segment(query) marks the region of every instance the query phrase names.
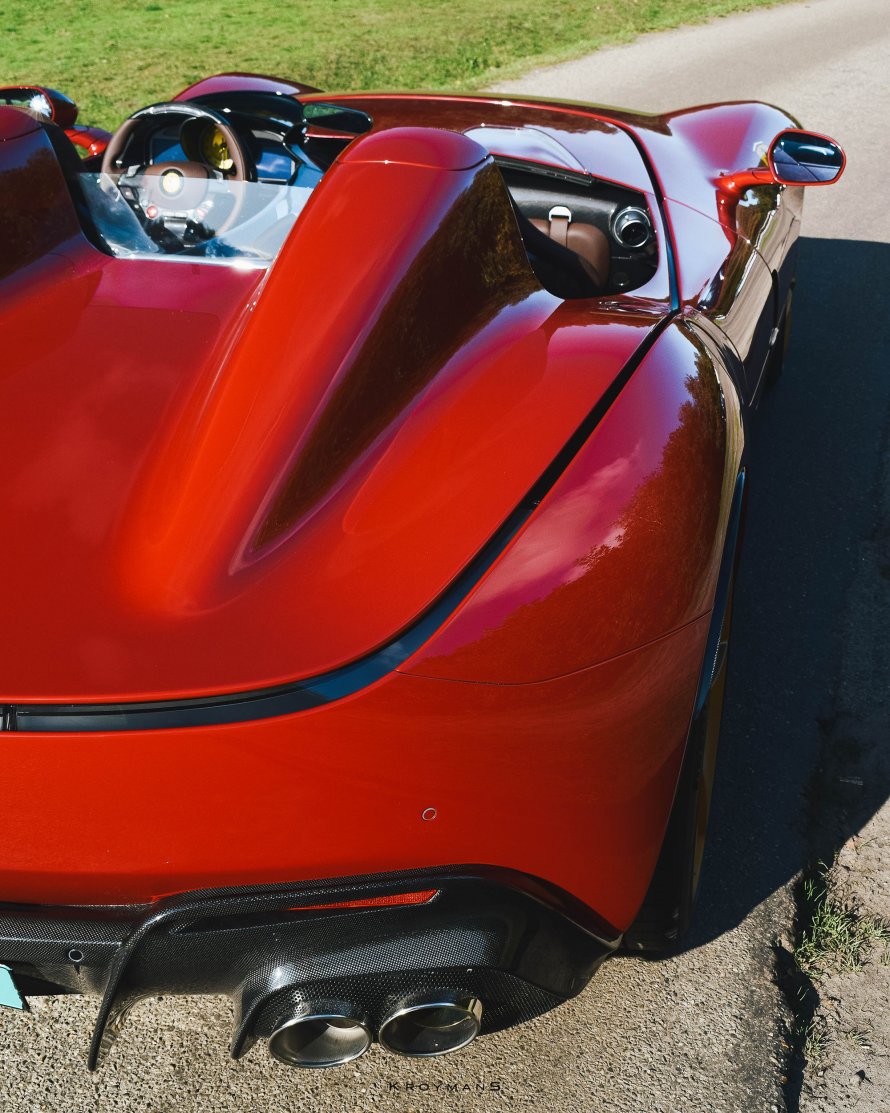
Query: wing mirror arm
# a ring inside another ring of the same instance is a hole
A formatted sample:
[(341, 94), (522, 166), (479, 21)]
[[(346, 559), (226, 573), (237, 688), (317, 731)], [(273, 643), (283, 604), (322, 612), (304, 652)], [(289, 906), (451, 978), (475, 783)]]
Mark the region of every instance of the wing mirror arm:
[(66, 129), (66, 134), (73, 144), (83, 150), (88, 158), (100, 156), (104, 152), (112, 133), (99, 128), (81, 125), (76, 125)]
[(769, 168), (761, 167), (721, 175), (714, 180), (719, 194), (723, 194), (730, 198), (738, 199), (750, 188), (763, 185), (774, 185), (778, 183)]

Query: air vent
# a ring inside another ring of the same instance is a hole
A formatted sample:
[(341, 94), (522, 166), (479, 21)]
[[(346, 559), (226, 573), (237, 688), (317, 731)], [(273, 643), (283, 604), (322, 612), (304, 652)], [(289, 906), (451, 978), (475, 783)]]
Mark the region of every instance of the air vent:
[(650, 218), (645, 210), (635, 207), (625, 207), (616, 213), (612, 221), (612, 230), (614, 238), (624, 247), (632, 249), (639, 249), (645, 246), (652, 234), (652, 228)]

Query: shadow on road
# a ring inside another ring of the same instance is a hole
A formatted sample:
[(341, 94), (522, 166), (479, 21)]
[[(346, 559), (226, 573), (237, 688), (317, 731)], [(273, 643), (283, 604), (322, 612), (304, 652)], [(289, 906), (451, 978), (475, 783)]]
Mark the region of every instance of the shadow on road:
[[(886, 799), (890, 786), (875, 785), (844, 811), (829, 837), (821, 824), (816, 838), (807, 818), (807, 793), (820, 756), (825, 724), (831, 720), (843, 649), (848, 590), (860, 566), (859, 544), (878, 528), (876, 488), (882, 451), (887, 452), (890, 427), (890, 352), (887, 300), (890, 290), (890, 244), (802, 238), (791, 342), (781, 380), (763, 403), (752, 430), (749, 503), (742, 563), (738, 579), (729, 679), (709, 841), (695, 922), (685, 947), (695, 947), (723, 934), (815, 857), (827, 862)], [(890, 650), (890, 630), (881, 633)]]

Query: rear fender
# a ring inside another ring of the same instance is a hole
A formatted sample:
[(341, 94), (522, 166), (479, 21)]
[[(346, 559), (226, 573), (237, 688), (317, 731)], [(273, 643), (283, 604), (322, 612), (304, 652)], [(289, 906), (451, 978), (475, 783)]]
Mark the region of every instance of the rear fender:
[(540, 681), (594, 665), (652, 642), (706, 614), (712, 607), (743, 443), (737, 391), (718, 354), (683, 322), (667, 326), (574, 460), (517, 537), (434, 638), (403, 666), (403, 671), (440, 678), (505, 683)]

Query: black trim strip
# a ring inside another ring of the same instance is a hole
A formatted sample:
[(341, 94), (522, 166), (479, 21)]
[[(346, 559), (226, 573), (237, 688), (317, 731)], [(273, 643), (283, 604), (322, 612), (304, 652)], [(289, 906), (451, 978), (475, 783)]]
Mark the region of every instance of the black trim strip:
[(635, 145), (651, 181), (663, 228), (671, 299), (671, 309), (674, 314), (680, 311), (679, 289), (676, 262), (670, 224), (666, 208), (664, 196), (659, 177), (649, 156), (647, 149), (634, 130), (613, 120), (631, 139)]
[(656, 341), (675, 316), (671, 313), (659, 320), (516, 509), (445, 592), (417, 622), (396, 639), (361, 660), (310, 680), (268, 689), (202, 698), (138, 703), (54, 704), (24, 704), (10, 707), (8, 729), (23, 732), (81, 732), (174, 729), (249, 721), (291, 714), (338, 700), (373, 684), (402, 664), (430, 637), (486, 573), (568, 467)]
[(745, 493), (746, 472), (743, 467), (736, 478), (733, 499), (724, 544), (723, 555), (712, 610), (712, 619), (703, 660), (703, 668), (693, 714), (693, 718), (701, 712), (709, 693), (717, 671), (720, 639), (738, 553)]

